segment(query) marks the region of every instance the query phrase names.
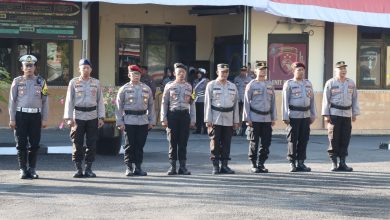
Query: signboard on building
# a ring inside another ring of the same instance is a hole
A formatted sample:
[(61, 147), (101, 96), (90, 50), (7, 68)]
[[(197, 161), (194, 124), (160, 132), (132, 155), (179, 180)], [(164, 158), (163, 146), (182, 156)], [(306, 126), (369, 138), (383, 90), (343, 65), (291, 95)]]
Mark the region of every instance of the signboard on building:
[(4, 0), (0, 2), (0, 37), (7, 38), (18, 38), (41, 39), (81, 39), (82, 21), (82, 3), (49, 1), (42, 1), (26, 0), (22, 1), (16, 0)]
[(276, 89), (282, 89), (284, 82), (289, 79), (293, 78), (293, 70), (291, 64), (295, 62), (303, 62), (306, 66), (306, 71), (305, 78), (308, 78), (308, 66), (307, 57), (308, 59), (307, 48), (308, 48), (307, 43), (307, 34), (299, 35), (291, 34), (270, 34), (268, 41), (268, 68), (269, 80), (271, 80)]

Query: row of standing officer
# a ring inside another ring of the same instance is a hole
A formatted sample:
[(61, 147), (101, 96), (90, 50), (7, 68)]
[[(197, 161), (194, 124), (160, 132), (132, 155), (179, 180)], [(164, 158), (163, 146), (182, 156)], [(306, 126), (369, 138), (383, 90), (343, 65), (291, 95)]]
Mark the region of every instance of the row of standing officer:
[[(14, 79), (10, 94), (10, 127), (15, 129), (21, 178), (39, 178), (35, 171), (37, 151), (39, 147), (40, 127), (46, 127), (48, 107), (46, 82), (40, 77), (34, 75), (36, 58), (30, 54), (21, 58), (24, 75)], [(71, 136), (73, 144), (72, 158), (76, 166), (74, 177), (96, 177), (91, 168), (96, 150), (97, 129), (102, 126), (105, 111), (99, 81), (91, 77), (92, 65), (87, 59), (81, 59), (79, 63), (80, 77), (73, 78), (69, 83), (65, 105), (64, 118), (71, 128)], [(229, 68), (227, 64), (217, 64), (217, 79), (207, 84), (205, 95), (204, 118), (210, 138), (210, 152), (213, 165), (213, 174), (222, 173), (235, 173), (227, 166), (230, 159), (230, 145), (233, 128), (238, 128), (238, 102), (239, 98), (237, 87), (228, 81)], [(129, 145), (125, 151), (126, 175), (146, 175), (141, 166), (147, 133), (155, 124), (155, 119), (151, 89), (139, 81), (141, 70), (136, 66), (129, 66), (129, 74), (130, 82), (120, 88), (117, 98), (117, 126), (131, 135), (127, 135)], [(353, 171), (345, 163), (351, 130), (351, 117), (354, 122), (359, 112), (356, 87), (353, 81), (345, 77), (347, 64), (338, 61), (335, 68), (336, 76), (325, 84), (322, 113), (328, 123), (330, 145), (328, 151), (332, 161), (332, 171), (338, 170)], [(266, 62), (257, 62), (256, 67), (256, 79), (250, 82), (246, 87), (243, 106), (243, 118), (248, 126), (248, 138), (250, 142), (249, 158), (252, 162), (252, 172), (269, 172), (263, 165), (269, 154), (273, 125), (276, 119), (275, 97), (272, 84), (266, 80)], [(316, 117), (313, 90), (310, 82), (304, 79), (305, 66), (301, 63), (293, 63), (294, 78), (286, 82), (283, 88), (282, 120), (288, 125), (288, 156), (291, 166), (291, 171), (311, 171), (305, 164), (307, 143), (310, 131), (310, 125)], [(189, 175), (186, 165), (186, 151), (189, 133), (189, 127), (193, 127), (196, 117), (193, 103), (191, 97), (192, 87), (185, 80), (187, 67), (178, 62), (175, 66), (176, 79), (164, 90), (161, 117), (163, 126), (167, 128), (167, 134), (169, 142), (169, 158), (171, 166), (167, 175), (176, 175), (176, 159), (180, 162), (179, 174)], [(257, 155), (260, 137), (261, 143), (258, 162)], [(84, 159), (86, 164), (84, 174), (81, 165)], [(84, 135), (86, 139), (86, 150), (83, 149)], [(340, 157), (340, 163), (337, 167), (337, 157)], [(29, 161), (29, 170), (26, 165), (27, 157)], [(29, 94), (35, 94), (31, 100)], [(28, 151), (27, 138), (30, 143)], [(132, 163), (136, 164), (133, 171)], [(298, 159), (298, 166), (294, 163)]]

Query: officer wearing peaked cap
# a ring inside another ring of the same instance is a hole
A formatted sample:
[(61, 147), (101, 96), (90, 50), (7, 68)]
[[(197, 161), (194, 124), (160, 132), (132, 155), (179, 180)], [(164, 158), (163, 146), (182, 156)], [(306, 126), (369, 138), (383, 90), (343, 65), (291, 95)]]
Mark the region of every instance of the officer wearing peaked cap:
[[(79, 68), (80, 76), (72, 79), (69, 83), (65, 102), (64, 115), (64, 119), (71, 128), (70, 134), (73, 144), (72, 160), (75, 161), (76, 173), (72, 176), (76, 178), (85, 177), (96, 177), (96, 174), (92, 172), (92, 164), (95, 159), (98, 128), (104, 125), (103, 120), (105, 116), (105, 109), (102, 91), (99, 80), (91, 77), (92, 66), (89, 60), (85, 59), (81, 59), (79, 62)], [(85, 171), (83, 175), (82, 162), (85, 159)], [(86, 137), (86, 148), (84, 151), (84, 137)]]
[[(187, 144), (189, 136), (189, 128), (195, 126), (196, 116), (194, 101), (191, 99), (192, 89), (191, 85), (187, 82), (185, 80), (187, 72), (187, 67), (181, 63), (174, 63), (176, 80), (170, 82), (165, 86), (162, 99), (161, 108), (161, 116), (162, 126), (166, 128), (169, 145), (169, 157), (170, 167), (167, 173), (169, 175), (175, 175), (177, 174), (188, 175), (192, 174), (186, 169), (187, 151)], [(180, 167), (177, 173), (176, 168), (176, 160), (179, 159)]]
[[(352, 171), (353, 169), (347, 165), (345, 160), (348, 155), (348, 147), (351, 136), (352, 122), (356, 121), (356, 116), (360, 114), (357, 90), (354, 81), (346, 77), (347, 71), (345, 61), (340, 61), (336, 63), (334, 70), (335, 76), (327, 81), (324, 88), (322, 106), (322, 114), (328, 127), (328, 132), (329, 144), (328, 153), (332, 162), (332, 166), (331, 171)], [(337, 165), (338, 156), (340, 159), (339, 165)]]
[[(36, 69), (35, 63), (37, 62), (37, 58), (32, 55), (24, 55), (19, 60), (22, 64), (23, 76), (16, 77), (13, 81), (10, 89), (9, 106), (9, 110), (10, 120), (9, 125), (14, 131), (17, 151), (17, 155), (20, 171), (20, 178), (24, 179), (29, 178), (35, 179), (39, 177), (36, 172), (37, 154), (38, 152), (41, 134), (41, 128), (47, 127), (48, 109), (47, 86), (45, 81), (42, 77), (33, 75)], [(27, 170), (27, 159), (29, 167)]]
[[(267, 72), (267, 66), (265, 61), (257, 62), (255, 69), (256, 79), (253, 80), (246, 86), (244, 98), (243, 119), (248, 124), (247, 133), (247, 138), (249, 141), (249, 159), (252, 163), (251, 172), (256, 173), (265, 173), (269, 170), (265, 168), (264, 164), (268, 157), (269, 153), (269, 148), (271, 144), (272, 134), (272, 127), (275, 123), (277, 115), (276, 116), (275, 97), (274, 88), (271, 81), (266, 80)], [(258, 151), (259, 147), (259, 139), (261, 140), (259, 153)], [(257, 159), (258, 152), (259, 156)]]
[[(234, 174), (234, 171), (228, 167), (228, 162), (230, 159), (230, 149), (233, 130), (238, 128), (239, 124), (239, 119), (238, 96), (237, 87), (232, 83), (227, 80), (229, 73), (229, 68), (228, 64), (217, 64), (217, 79), (211, 81), (207, 84), (205, 96), (205, 112), (204, 121), (208, 129), (208, 134), (210, 138), (210, 158), (213, 164), (212, 174)], [(221, 168), (218, 166), (221, 160)]]
[[(294, 73), (294, 77), (284, 83), (282, 94), (282, 120), (287, 126), (288, 133), (287, 137), (288, 145), (288, 153), (287, 158), (290, 162), (290, 172), (302, 171), (307, 172), (312, 170), (303, 163), (306, 158), (306, 150), (310, 133), (310, 126), (314, 121), (316, 117), (316, 113), (313, 89), (311, 82), (304, 78), (305, 74), (305, 64), (296, 61), (292, 66)], [(295, 164), (297, 160), (299, 164)]]
[[(143, 160), (143, 150), (146, 140), (148, 134), (148, 130), (152, 129), (156, 122), (153, 97), (152, 96), (152, 91), (150, 87), (140, 81), (141, 75), (141, 69), (135, 65), (130, 65), (128, 68), (128, 77), (130, 78), (130, 82), (124, 85), (119, 89), (116, 100), (116, 124), (119, 129), (126, 132), (125, 138), (127, 139), (126, 141), (124, 157), (125, 163), (127, 167), (126, 172), (126, 176), (138, 175), (139, 176), (146, 176), (147, 172), (143, 171), (141, 167)], [(136, 165), (134, 171), (132, 164)]]
[(245, 89), (247, 85), (252, 79), (253, 78), (248, 75), (248, 70), (247, 66), (242, 66), (240, 70), (240, 74), (234, 78), (234, 82), (236, 86), (238, 91), (239, 103), (239, 113), (240, 121), (242, 122), (241, 127), (238, 131), (239, 131), (239, 135), (243, 136), (245, 132), (246, 127), (246, 123), (242, 121), (243, 104), (244, 100), (244, 95)]

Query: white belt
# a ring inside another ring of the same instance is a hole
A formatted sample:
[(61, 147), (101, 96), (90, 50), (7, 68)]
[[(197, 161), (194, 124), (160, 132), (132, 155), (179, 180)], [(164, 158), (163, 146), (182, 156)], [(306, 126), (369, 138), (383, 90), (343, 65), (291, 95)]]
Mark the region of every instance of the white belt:
[(17, 106), (16, 111), (27, 113), (37, 113), (41, 112), (41, 108), (30, 108), (18, 107)]

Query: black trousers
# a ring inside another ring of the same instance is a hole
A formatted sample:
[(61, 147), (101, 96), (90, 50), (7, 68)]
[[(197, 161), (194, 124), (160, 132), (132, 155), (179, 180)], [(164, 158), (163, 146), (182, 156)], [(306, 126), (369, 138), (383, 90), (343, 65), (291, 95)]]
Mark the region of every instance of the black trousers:
[(168, 125), (167, 130), (166, 128), (167, 133), (167, 137), (169, 145), (169, 153), (168, 155), (170, 160), (187, 160), (187, 144), (189, 136), (190, 116), (188, 110), (184, 111), (179, 111), (169, 112), (167, 117)]
[(287, 129), (288, 131), (287, 137), (288, 145), (288, 152), (287, 159), (291, 161), (300, 160), (305, 160), (306, 158), (306, 151), (310, 133), (310, 118), (290, 118), (290, 123)]
[(328, 123), (328, 133), (329, 143), (328, 153), (330, 157), (344, 157), (348, 156), (348, 148), (351, 136), (352, 125), (351, 122), (351, 117), (331, 116), (330, 116), (332, 123)]
[(239, 102), (239, 116), (241, 124), (241, 134), (239, 135), (243, 135), (245, 131), (247, 126), (246, 127), (246, 122), (242, 120), (243, 112), (243, 102)]
[[(81, 162), (85, 159), (86, 162), (92, 162), (95, 160), (96, 150), (96, 143), (98, 135), (98, 118), (90, 120), (82, 120), (76, 119), (75, 124), (71, 129), (70, 136), (73, 143), (73, 147), (72, 160), (76, 162)], [(84, 136), (86, 140), (86, 148), (84, 152)]]
[(197, 102), (195, 103), (196, 111), (196, 132), (200, 133), (203, 128), (203, 132), (206, 132), (206, 126), (204, 122), (204, 102)]
[(37, 152), (40, 147), (39, 145), (41, 136), (42, 117), (40, 113), (30, 113), (16, 112), (15, 118), (16, 128), (14, 132), (14, 136), (16, 143), (16, 149), (19, 151), (24, 151)]
[(138, 162), (140, 165), (143, 161), (143, 149), (146, 142), (147, 137), (148, 133), (148, 124), (144, 125), (129, 125), (125, 124), (126, 129), (126, 133), (125, 137), (127, 138), (125, 146), (124, 160), (125, 164), (135, 163), (137, 164)]
[[(271, 144), (272, 134), (272, 129), (271, 122), (252, 122), (252, 129), (247, 130), (249, 131), (247, 138), (249, 141), (249, 152), (248, 154), (249, 160), (253, 161), (257, 161), (257, 155), (259, 151), (259, 162), (260, 162), (264, 163), (268, 158), (269, 152), (269, 148)], [(260, 140), (258, 139), (261, 139), (260, 151), (259, 148), (259, 144)]]
[(210, 159), (213, 160), (230, 160), (230, 156), (231, 140), (233, 131), (233, 127), (231, 126), (225, 126), (215, 125), (211, 127), (208, 127), (208, 134), (211, 140), (210, 141)]

